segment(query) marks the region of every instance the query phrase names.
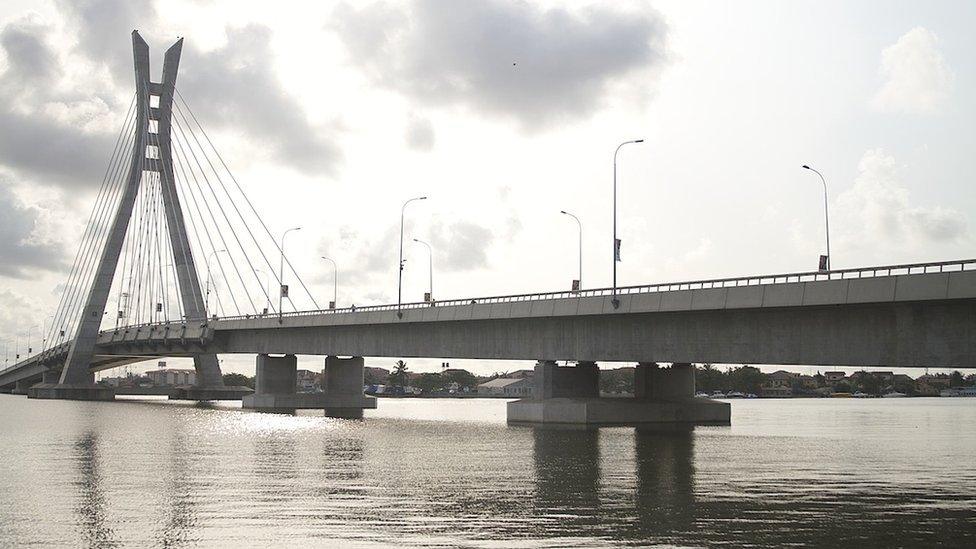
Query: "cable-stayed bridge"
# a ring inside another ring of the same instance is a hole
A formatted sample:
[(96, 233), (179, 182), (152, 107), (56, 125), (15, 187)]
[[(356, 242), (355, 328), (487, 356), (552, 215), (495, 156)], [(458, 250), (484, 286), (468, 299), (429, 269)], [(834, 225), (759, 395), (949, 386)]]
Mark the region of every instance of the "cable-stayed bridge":
[[(655, 421), (729, 421), (728, 405), (694, 398), (694, 362), (909, 367), (976, 368), (976, 259), (563, 292), (470, 298), (437, 302), (322, 310), (214, 145), (176, 85), (182, 40), (165, 52), (161, 83), (150, 81), (149, 46), (133, 32), (135, 92), (55, 314), (46, 331), (46, 347), (0, 372), (0, 386), (39, 398), (108, 400), (115, 397), (111, 389), (94, 383), (94, 372), (155, 357), (192, 357), (198, 385), (184, 388), (179, 397), (201, 400), (244, 398), (245, 406), (262, 409), (323, 408), (339, 416), (356, 416), (376, 402), (362, 395), (363, 356), (538, 360), (534, 398), (509, 404), (510, 419), (521, 421), (596, 423)], [(635, 399), (599, 399), (599, 361), (636, 362)], [(223, 385), (217, 353), (258, 353), (256, 391)], [(295, 395), (295, 354), (327, 355), (323, 395)], [(575, 366), (558, 366), (560, 360), (576, 362)]]

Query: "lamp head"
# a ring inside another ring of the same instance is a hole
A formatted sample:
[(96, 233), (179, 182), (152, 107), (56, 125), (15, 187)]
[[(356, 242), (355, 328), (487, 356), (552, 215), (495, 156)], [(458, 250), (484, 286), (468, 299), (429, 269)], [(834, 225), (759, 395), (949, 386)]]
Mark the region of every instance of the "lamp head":
[(564, 210), (560, 210), (560, 213), (562, 214), (566, 214), (568, 213)]
[(635, 142), (633, 143), (640, 143), (644, 142), (644, 139), (638, 139), (633, 141)]
[(811, 168), (807, 165), (802, 165), (803, 170), (804, 169), (806, 169), (810, 170)]

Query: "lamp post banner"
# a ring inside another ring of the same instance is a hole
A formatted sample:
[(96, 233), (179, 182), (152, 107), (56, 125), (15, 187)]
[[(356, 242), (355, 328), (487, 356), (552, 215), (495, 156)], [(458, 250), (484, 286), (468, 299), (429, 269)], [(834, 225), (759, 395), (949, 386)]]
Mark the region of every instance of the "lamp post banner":
[(614, 258), (616, 262), (621, 262), (621, 253), (620, 255), (621, 247), (621, 239), (615, 239), (614, 248)]

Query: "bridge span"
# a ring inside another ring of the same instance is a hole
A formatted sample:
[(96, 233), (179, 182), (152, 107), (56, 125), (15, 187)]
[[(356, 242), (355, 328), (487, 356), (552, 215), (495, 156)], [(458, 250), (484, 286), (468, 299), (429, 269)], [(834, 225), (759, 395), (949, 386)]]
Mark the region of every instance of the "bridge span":
[[(548, 365), (563, 360), (586, 364), (601, 362), (668, 363), (702, 363), (960, 368), (976, 368), (976, 260), (956, 261), (660, 284), (618, 288), (616, 297), (610, 289), (473, 298), (401, 305), (388, 305), (150, 324), (103, 331), (98, 336), (92, 372), (155, 357), (188, 357), (200, 354), (260, 354), (537, 360)], [(63, 344), (0, 372), (0, 388), (52, 378), (59, 371), (69, 344)]]

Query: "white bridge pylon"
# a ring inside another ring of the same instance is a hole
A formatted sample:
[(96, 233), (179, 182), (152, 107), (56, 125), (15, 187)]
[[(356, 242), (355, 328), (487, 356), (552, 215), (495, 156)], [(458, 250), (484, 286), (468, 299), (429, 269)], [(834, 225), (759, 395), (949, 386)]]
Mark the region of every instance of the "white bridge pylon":
[[(90, 368), (99, 330), (174, 320), (206, 322), (219, 313), (240, 314), (276, 312), (278, 287), (285, 276), (298, 283), (310, 302), (298, 305), (319, 307), (287, 257), (282, 258), (288, 270), (276, 268), (282, 250), (175, 86), (183, 42), (181, 38), (165, 52), (160, 83), (150, 80), (149, 46), (136, 30), (132, 33), (136, 90), (58, 306), (46, 337), (52, 349), (65, 342), (71, 343), (54, 395), (36, 392), (39, 398), (72, 398), (62, 393), (73, 387), (92, 387)], [(197, 389), (219, 389), (224, 386), (216, 354), (194, 355)], [(293, 291), (282, 307), (298, 310)], [(201, 285), (201, 263), (205, 269), (206, 285)]]

